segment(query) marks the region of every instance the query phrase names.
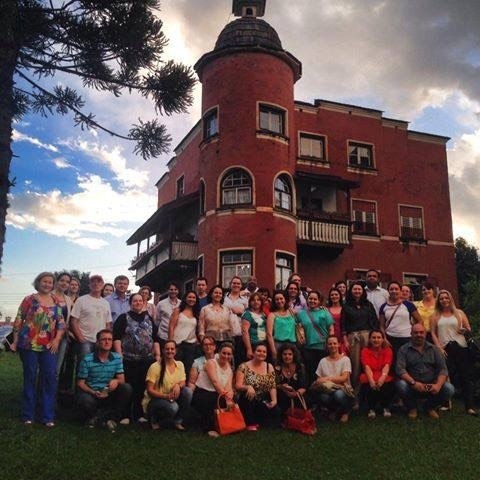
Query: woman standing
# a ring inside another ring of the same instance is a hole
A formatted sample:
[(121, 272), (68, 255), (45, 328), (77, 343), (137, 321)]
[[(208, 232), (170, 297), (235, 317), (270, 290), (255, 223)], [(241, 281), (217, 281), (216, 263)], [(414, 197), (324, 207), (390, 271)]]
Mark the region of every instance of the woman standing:
[(345, 303), (346, 299), (347, 291), (348, 288), (346, 283), (344, 280), (340, 280), (336, 282), (334, 286), (340, 292), (342, 301), (342, 304)]
[(348, 392), (351, 391), (350, 378), (351, 370), (351, 363), (349, 358), (339, 353), (339, 344), (338, 339), (334, 336), (330, 336), (327, 341), (328, 356), (321, 360), (316, 371), (317, 378), (310, 389), (313, 399), (325, 406), (330, 410), (330, 418), (334, 419), (338, 414), (340, 422), (344, 423), (348, 422), (352, 404), (352, 400)]
[(144, 411), (148, 416), (153, 430), (159, 430), (161, 421), (173, 422), (174, 428), (181, 431), (185, 430), (183, 423), (183, 415), (191, 400), (191, 390), (185, 388), (186, 377), (183, 363), (175, 360), (176, 350), (176, 343), (172, 340), (167, 340), (163, 348), (163, 354), (160, 362), (153, 363), (148, 370), (146, 377), (146, 389), (144, 398), (142, 404)]
[(281, 412), (284, 413), (291, 405), (291, 400), (296, 399), (298, 395), (302, 396), (306, 393), (307, 381), (305, 368), (300, 359), (300, 355), (295, 345), (286, 343), (279, 347), (277, 363), (275, 367), (275, 381), (277, 389), (277, 401)]
[(145, 380), (146, 374), (152, 362), (160, 360), (160, 347), (157, 329), (148, 313), (143, 311), (143, 297), (137, 293), (129, 296), (130, 312), (119, 315), (113, 327), (114, 351), (122, 355), (126, 381), (133, 388), (131, 412), (125, 412), (125, 416), (121, 423), (126, 424), (131, 416), (133, 421), (146, 421), (143, 417), (142, 400), (145, 387)]
[(308, 308), (297, 313), (297, 319), (302, 325), (305, 332), (306, 342), (302, 349), (302, 354), (310, 384), (315, 378), (315, 372), (321, 359), (327, 355), (326, 348), (326, 340), (328, 336), (334, 334), (334, 322), (330, 314), (327, 310), (320, 307), (323, 302), (323, 296), (317, 291), (313, 290), (309, 292), (307, 300)]
[(57, 379), (59, 379), (68, 347), (68, 331), (70, 314), (73, 303), (71, 299), (67, 294), (68, 289), (72, 278), (69, 273), (64, 272), (57, 275), (53, 294), (56, 299), (56, 303), (61, 307), (63, 316), (65, 323), (65, 332), (60, 343), (57, 355)]
[(204, 369), (200, 373), (197, 379), (192, 399), (192, 407), (196, 409), (200, 415), (200, 421), (203, 431), (207, 432), (209, 436), (214, 437), (220, 436), (215, 430), (214, 411), (217, 406), (219, 396), (223, 396), (229, 405), (233, 400), (233, 374), (231, 364), (233, 357), (233, 345), (229, 342), (225, 342), (220, 345), (218, 354), (218, 358), (213, 358), (206, 361)]
[(295, 315), (291, 309), (289, 309), (285, 292), (281, 290), (276, 290), (273, 295), (272, 306), (272, 310), (267, 319), (266, 332), (268, 343), (272, 357), (275, 361), (277, 349), (281, 346), (282, 343), (296, 343), (296, 334), (295, 330), (296, 320)]
[(403, 300), (401, 296), (401, 285), (395, 281), (391, 281), (388, 286), (389, 297), (387, 302), (381, 306), (379, 313), (380, 329), (385, 336), (388, 343), (392, 348), (394, 356), (393, 360), (393, 364), (395, 364), (397, 352), (401, 346), (410, 341), (411, 337), (411, 328), (413, 323), (421, 323), (422, 320), (414, 304), (408, 301)]
[(22, 419), (25, 424), (31, 424), (34, 419), (36, 401), (37, 385), (41, 396), (41, 422), (48, 427), (54, 427), (55, 402), (57, 383), (56, 377), (57, 353), (65, 328), (65, 323), (61, 309), (52, 293), (55, 279), (53, 274), (48, 272), (42, 272), (34, 279), (33, 286), (37, 292), (24, 298), (19, 308), (13, 327), (13, 342), (10, 350), (19, 352), (23, 367), (23, 386)]
[(405, 284), (404, 283), (401, 287), (401, 296), (403, 300), (405, 300), (413, 302), (414, 298), (413, 297), (413, 293), (409, 285)]
[(114, 285), (110, 283), (105, 283), (102, 289), (101, 296), (103, 298), (105, 298), (111, 295), (114, 291)]
[(352, 370), (351, 377), (351, 382), (357, 394), (359, 389), (359, 377), (362, 370), (360, 359), (361, 350), (367, 345), (370, 331), (377, 328), (377, 316), (374, 307), (371, 302), (367, 300), (367, 296), (361, 282), (353, 282), (350, 287), (347, 293), (347, 298), (342, 310), (341, 319), (342, 332), (344, 341), (344, 346), (346, 353), (350, 356)]
[(243, 414), (249, 431), (257, 431), (261, 423), (268, 418), (273, 416), (277, 402), (277, 393), (275, 383), (275, 375), (273, 366), (266, 361), (267, 355), (267, 345), (260, 343), (255, 346), (252, 359), (240, 365), (236, 373), (236, 390), (240, 393), (239, 404)]
[(369, 410), (368, 415), (368, 419), (374, 419), (376, 415), (375, 407), (380, 406), (383, 410), (383, 416), (387, 418), (391, 417), (391, 413), (388, 407), (393, 399), (394, 389), (393, 377), (389, 373), (390, 369), (392, 365), (393, 355), (392, 349), (386, 345), (384, 334), (379, 330), (372, 330), (370, 333), (368, 346), (363, 349), (361, 353), (361, 360), (364, 371), (360, 376), (360, 381), (364, 390)]
[(139, 293), (142, 297), (144, 301), (144, 304), (143, 311), (146, 311), (150, 316), (155, 323), (155, 313), (156, 313), (154, 304), (149, 302), (150, 299), (151, 301), (152, 296), (152, 292), (150, 287), (148, 286), (143, 286), (139, 289)]
[[(342, 339), (341, 332), (341, 315), (343, 304), (343, 298), (341, 293), (339, 289), (335, 287), (332, 287), (329, 292), (327, 301), (326, 303), (327, 309), (332, 317), (334, 322), (334, 334), (338, 339)], [(343, 342), (341, 342), (340, 347), (340, 352), (343, 353)]]
[(430, 319), (435, 312), (436, 300), (436, 289), (434, 284), (428, 281), (424, 281), (422, 285), (421, 291), (422, 295), (422, 300), (415, 303), (418, 313), (422, 320), (424, 326), (427, 332), (427, 340), (431, 341), (432, 340), (430, 324)]
[(245, 360), (246, 354), (242, 336), (241, 323), (241, 318), (248, 305), (248, 297), (241, 294), (242, 288), (242, 281), (240, 277), (234, 276), (230, 282), (230, 290), (224, 298), (224, 305), (231, 310), (230, 320), (235, 349), (235, 364), (238, 365)]
[(431, 332), (434, 343), (442, 351), (446, 358), (449, 374), (451, 378), (456, 377), (459, 381), (466, 412), (468, 415), (478, 415), (474, 402), (473, 373), (473, 366), (469, 358), (468, 349), (464, 334), (467, 331), (471, 332), (471, 328), (468, 319), (463, 311), (456, 308), (453, 298), (449, 291), (441, 289), (436, 301), (435, 310), (431, 320)]
[(69, 286), (67, 294), (71, 299), (72, 303), (73, 305), (80, 295), (80, 281), (78, 278), (72, 277)]
[(292, 281), (288, 283), (285, 291), (287, 296), (287, 302), (288, 306), (295, 314), (302, 310), (302, 309), (306, 308), (306, 303), (305, 299), (302, 294), (297, 283)]
[(248, 309), (242, 314), (242, 334), (246, 352), (246, 358), (249, 360), (253, 358), (253, 347), (260, 342), (266, 342), (266, 316), (263, 309), (263, 303), (262, 298), (259, 293), (254, 293), (250, 295), (248, 302)]
[(202, 308), (200, 312), (199, 323), (199, 329), (198, 327), (200, 342), (206, 335), (214, 338), (218, 347), (224, 340), (232, 340), (232, 334), (230, 320), (230, 309), (223, 305), (224, 299), (223, 288), (219, 285), (215, 285), (210, 290), (208, 296), (209, 304)]
[(178, 308), (174, 310), (170, 319), (169, 330), (169, 338), (171, 338), (177, 343), (177, 359), (181, 361), (184, 365), (186, 372), (189, 372), (194, 360), (199, 355), (199, 344), (197, 336), (197, 330), (199, 314), (199, 306), (197, 294), (192, 291), (188, 291), (184, 296)]

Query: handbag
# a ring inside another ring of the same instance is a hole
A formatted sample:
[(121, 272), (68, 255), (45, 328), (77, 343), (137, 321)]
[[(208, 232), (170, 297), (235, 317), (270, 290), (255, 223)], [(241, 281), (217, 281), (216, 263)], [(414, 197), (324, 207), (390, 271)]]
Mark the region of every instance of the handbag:
[(465, 330), (464, 334), (465, 340), (467, 344), (468, 352), (469, 357), (472, 362), (476, 362), (480, 360), (480, 346), (477, 340), (473, 335), (471, 331), (467, 330)]
[(290, 314), (291, 314), (295, 321), (295, 330), (296, 340), (299, 345), (305, 345), (306, 341), (306, 337), (305, 330), (301, 322), (297, 319), (296, 315), (292, 309), (289, 309)]
[(321, 392), (322, 393), (331, 394), (340, 389), (350, 398), (355, 398), (355, 392), (353, 388), (350, 384), (337, 384), (331, 381), (327, 381), (319, 384), (313, 384), (311, 388), (312, 390)]
[(217, 402), (217, 409), (214, 409), (216, 429), (220, 435), (226, 435), (242, 431), (247, 427), (242, 413), (238, 404), (234, 403), (223, 408), (220, 407), (220, 399), (226, 397), (223, 395), (219, 395)]
[(314, 435), (317, 431), (315, 419), (310, 409), (307, 408), (306, 403), (302, 395), (297, 392), (297, 397), (302, 408), (296, 408), (292, 397), (290, 408), (286, 411), (282, 426), (286, 429), (293, 430), (308, 435)]

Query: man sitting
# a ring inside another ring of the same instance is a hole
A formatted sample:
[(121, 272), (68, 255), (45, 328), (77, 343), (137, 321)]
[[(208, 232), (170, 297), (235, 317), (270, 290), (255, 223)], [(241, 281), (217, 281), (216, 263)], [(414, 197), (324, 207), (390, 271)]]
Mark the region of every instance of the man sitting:
[[(111, 330), (103, 329), (96, 334), (97, 341), (95, 351), (86, 355), (80, 363), (77, 376), (77, 385), (78, 389), (77, 398), (78, 405), (87, 419), (87, 425), (93, 428), (100, 420), (111, 432), (116, 430), (116, 422), (129, 404), (133, 389), (125, 381), (122, 359), (120, 355), (112, 351), (113, 337)], [(101, 408), (102, 412), (100, 417), (96, 414)]]
[(454, 393), (454, 387), (446, 381), (448, 373), (444, 357), (438, 348), (426, 341), (426, 330), (421, 323), (412, 325), (411, 340), (400, 348), (397, 355), (396, 372), (400, 378), (397, 382), (396, 387), (408, 411), (408, 418), (417, 419), (417, 399), (425, 399), (425, 410), (429, 417), (436, 419), (440, 418), (435, 409), (442, 404), (449, 401)]

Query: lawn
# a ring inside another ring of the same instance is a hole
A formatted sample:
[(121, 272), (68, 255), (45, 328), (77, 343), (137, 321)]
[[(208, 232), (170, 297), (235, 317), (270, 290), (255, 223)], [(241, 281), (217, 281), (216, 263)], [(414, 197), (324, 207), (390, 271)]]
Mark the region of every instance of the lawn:
[(466, 417), (460, 403), (455, 403), (454, 411), (442, 415), (440, 422), (421, 417), (416, 421), (408, 421), (404, 416), (368, 421), (365, 417), (354, 416), (347, 425), (319, 422), (319, 432), (313, 438), (280, 430), (265, 430), (254, 433), (248, 432), (224, 438), (212, 439), (194, 429), (186, 433), (163, 430), (155, 432), (135, 426), (122, 427), (113, 434), (103, 429), (90, 430), (74, 419), (71, 411), (62, 411), (54, 429), (48, 430), (41, 425), (25, 426), (19, 421), (19, 403), (21, 387), (21, 369), (17, 354), (0, 353), (0, 454), (3, 478), (22, 479), (104, 479), (199, 479), (208, 478), (243, 479), (330, 478), (341, 479), (478, 479), (480, 468), (480, 418)]

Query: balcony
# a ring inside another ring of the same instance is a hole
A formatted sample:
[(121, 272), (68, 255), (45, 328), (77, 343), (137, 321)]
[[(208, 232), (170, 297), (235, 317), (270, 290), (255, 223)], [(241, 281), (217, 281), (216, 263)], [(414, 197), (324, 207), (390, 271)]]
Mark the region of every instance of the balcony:
[(196, 264), (198, 255), (198, 247), (196, 242), (174, 241), (163, 244), (162, 248), (158, 249), (150, 249), (151, 254), (145, 252), (141, 257), (133, 260), (130, 269), (136, 270), (136, 281), (144, 281), (146, 276), (151, 277), (153, 281), (160, 273), (167, 273), (172, 276), (176, 270), (186, 270), (192, 267)]
[(297, 242), (314, 246), (323, 246), (343, 249), (351, 245), (351, 222), (347, 220), (337, 220), (303, 219), (301, 218), (297, 220)]

